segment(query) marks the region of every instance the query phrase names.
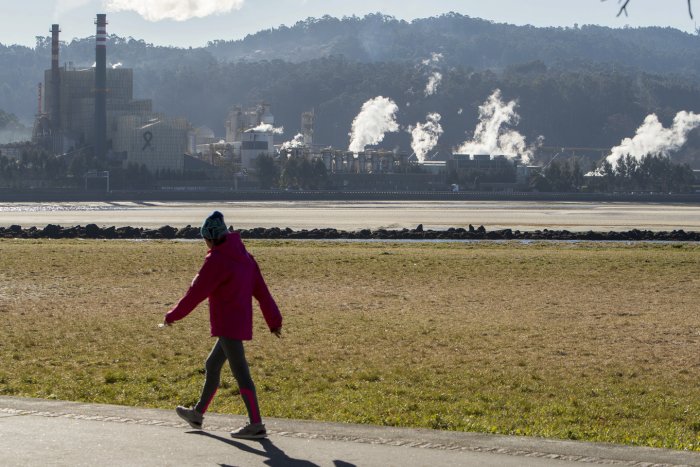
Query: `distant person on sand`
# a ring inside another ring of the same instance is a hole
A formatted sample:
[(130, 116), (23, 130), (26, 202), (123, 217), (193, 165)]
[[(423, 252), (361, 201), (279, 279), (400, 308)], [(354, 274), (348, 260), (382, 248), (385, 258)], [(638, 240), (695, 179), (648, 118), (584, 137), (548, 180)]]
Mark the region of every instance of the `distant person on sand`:
[(236, 438), (264, 438), (267, 430), (262, 422), (255, 389), (249, 370), (244, 351), (243, 341), (252, 339), (252, 323), (253, 319), (252, 298), (256, 297), (270, 331), (277, 336), (281, 336), (282, 316), (268, 289), (255, 259), (246, 250), (239, 233), (228, 232), (221, 212), (215, 211), (202, 224), (201, 233), (209, 250), (202, 266), (184, 297), (165, 316), (164, 324), (168, 325), (187, 316), (204, 298), (209, 298), (211, 335), (218, 338), (205, 364), (206, 378), (199, 402), (192, 408), (177, 406), (176, 413), (194, 428), (201, 429), (203, 417), (219, 386), (221, 370), (227, 359), (237, 382), (249, 416), (249, 424), (231, 433)]

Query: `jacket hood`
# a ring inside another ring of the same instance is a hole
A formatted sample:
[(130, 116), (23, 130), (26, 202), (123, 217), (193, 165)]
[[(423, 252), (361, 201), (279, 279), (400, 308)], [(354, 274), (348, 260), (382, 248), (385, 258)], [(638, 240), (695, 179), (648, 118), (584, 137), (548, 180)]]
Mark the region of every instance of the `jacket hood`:
[(219, 245), (213, 247), (211, 251), (219, 252), (232, 259), (238, 259), (247, 256), (247, 251), (238, 232), (233, 232), (226, 234), (226, 241)]

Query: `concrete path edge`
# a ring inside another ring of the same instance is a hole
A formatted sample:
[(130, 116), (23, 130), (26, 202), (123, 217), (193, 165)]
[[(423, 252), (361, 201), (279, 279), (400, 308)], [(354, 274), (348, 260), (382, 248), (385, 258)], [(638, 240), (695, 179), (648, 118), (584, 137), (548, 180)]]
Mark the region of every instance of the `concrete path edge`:
[[(497, 453), (516, 456), (537, 457), (592, 463), (627, 465), (700, 466), (700, 452), (680, 451), (664, 449), (517, 436), (494, 435), (477, 433), (404, 428), (285, 419), (266, 418), (265, 423), (271, 435), (311, 439), (318, 439), (398, 446), (413, 448)], [(187, 427), (172, 410), (157, 409), (4, 396), (0, 396), (0, 415), (27, 415), (104, 421), (108, 422), (179, 427)], [(245, 423), (245, 417), (213, 413), (206, 416), (204, 429), (214, 431), (229, 431)]]

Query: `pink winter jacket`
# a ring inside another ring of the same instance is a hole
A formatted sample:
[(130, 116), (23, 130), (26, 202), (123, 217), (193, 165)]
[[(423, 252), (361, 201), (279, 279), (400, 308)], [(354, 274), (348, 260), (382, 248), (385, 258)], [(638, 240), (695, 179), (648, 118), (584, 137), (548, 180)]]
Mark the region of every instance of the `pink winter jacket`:
[(282, 326), (282, 316), (266, 285), (256, 261), (247, 251), (238, 233), (228, 233), (225, 242), (212, 248), (206, 256), (204, 263), (184, 297), (167, 313), (165, 318), (167, 323), (172, 323), (185, 317), (208, 296), (211, 328), (211, 336), (224, 337), (239, 340), (251, 340), (253, 315), (252, 308), (252, 296), (257, 299), (267, 324), (270, 330)]

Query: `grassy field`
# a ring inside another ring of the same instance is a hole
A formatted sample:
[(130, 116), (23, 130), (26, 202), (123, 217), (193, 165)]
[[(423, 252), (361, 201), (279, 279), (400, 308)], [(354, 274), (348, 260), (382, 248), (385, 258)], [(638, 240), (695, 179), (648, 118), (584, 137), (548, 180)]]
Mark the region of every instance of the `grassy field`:
[[(260, 314), (256, 312), (256, 338), (246, 347), (264, 415), (269, 416), (591, 440), (682, 449), (700, 450), (700, 245), (550, 244), (447, 244), (325, 243), (282, 241), (251, 241), (248, 248), (255, 254), (285, 317), (285, 337), (278, 340), (267, 332)], [(202, 242), (177, 242), (0, 240), (0, 394), (168, 408), (195, 402), (203, 380), (203, 362), (214, 341), (210, 338), (205, 304), (171, 329), (159, 330), (156, 325), (187, 288), (206, 251)], [(244, 413), (233, 377), (225, 371), (222, 388), (210, 409), (217, 412)]]

